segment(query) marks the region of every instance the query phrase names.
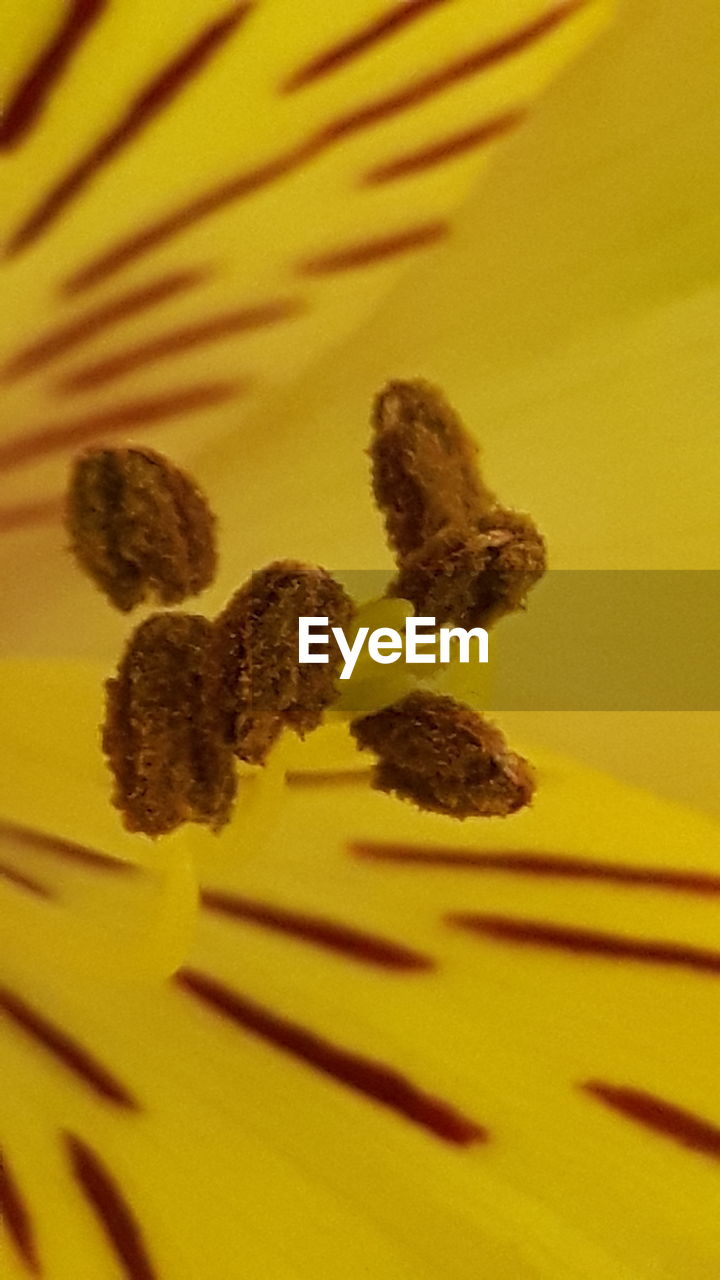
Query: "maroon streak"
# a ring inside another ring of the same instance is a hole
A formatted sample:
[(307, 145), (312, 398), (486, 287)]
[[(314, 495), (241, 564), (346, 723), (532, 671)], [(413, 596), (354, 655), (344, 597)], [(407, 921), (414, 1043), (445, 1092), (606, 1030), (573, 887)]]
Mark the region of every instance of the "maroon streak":
[(196, 970), (181, 970), (176, 980), (183, 989), (222, 1016), (277, 1048), (343, 1085), (392, 1110), (450, 1144), (465, 1146), (486, 1140), (488, 1132), (446, 1102), (420, 1091), (404, 1076), (392, 1068), (341, 1048), (299, 1025), (284, 1019)]
[(121, 1108), (132, 1110), (139, 1110), (138, 1102), (119, 1081), (82, 1046), (59, 1027), (29, 1005), (18, 995), (5, 987), (0, 987), (0, 1015), (4, 1015), (51, 1055), (77, 1078), (90, 1088), (97, 1096)]
[(64, 281), (62, 291), (70, 295), (81, 292), (114, 274), (129, 263), (226, 206), (250, 195), (291, 173), (305, 161), (314, 158), (320, 149), (315, 138), (293, 149), (239, 174), (216, 186), (154, 222), (149, 223), (137, 232), (123, 238)]
[(55, 222), (66, 207), (111, 160), (114, 156), (138, 136), (177, 96), (202, 69), (208, 61), (233, 33), (252, 7), (249, 3), (235, 4), (227, 14), (210, 24), (135, 97), (119, 122), (94, 145), (50, 190), (21, 224), (10, 240), (6, 252), (11, 256), (36, 241), (40, 234)]
[(401, 232), (343, 246), (310, 257), (296, 264), (298, 271), (304, 275), (324, 275), (346, 270), (352, 270), (375, 264), (407, 252), (418, 250), (443, 238), (449, 234), (448, 223), (438, 221), (411, 228)]
[(285, 775), (285, 783), (289, 786), (305, 788), (352, 785), (359, 783), (367, 786), (372, 776), (372, 769), (348, 769), (346, 770), (288, 770)]
[(357, 109), (325, 127), (324, 134), (327, 141), (336, 141), (369, 126), (382, 122), (400, 112), (420, 105), (439, 93), (525, 50), (557, 28), (587, 5), (588, 0), (568, 0), (526, 25), (490, 44), (484, 44), (437, 70), (426, 75), (397, 91)]
[(39, 525), (56, 523), (61, 515), (63, 507), (63, 498), (56, 496), (48, 499), (16, 504), (8, 507), (0, 508), (0, 535)]
[(77, 293), (94, 285), (117, 272), (129, 263), (225, 207), (292, 173), (330, 147), (365, 129), (421, 104), (436, 94), (508, 57), (519, 53), (563, 23), (587, 4), (588, 0), (569, 0), (494, 44), (485, 44), (440, 69), (412, 82), (404, 88), (367, 104), (331, 121), (303, 142), (285, 152), (213, 186), (159, 219), (120, 239), (65, 280), (63, 288), (66, 293)]
[(41, 337), (24, 347), (11, 357), (0, 372), (0, 378), (8, 382), (44, 366), (86, 341), (93, 340), (105, 330), (204, 282), (209, 276), (209, 272), (199, 269), (172, 272), (89, 310), (71, 320), (45, 332)]
[(393, 970), (413, 971), (434, 969), (435, 965), (431, 958), (406, 946), (333, 920), (293, 911), (270, 904), (215, 890), (203, 890), (201, 900), (205, 908), (238, 920), (255, 924), (341, 954), (357, 961)]
[(71, 1133), (65, 1132), (63, 1137), (75, 1180), (96, 1217), (128, 1280), (158, 1280), (158, 1273), (150, 1260), (140, 1227), (135, 1215), (116, 1180), (90, 1146)]
[(52, 423), (40, 428), (32, 428), (0, 445), (0, 469), (6, 471), (51, 453), (78, 446), (101, 436), (125, 432), (129, 429), (149, 426), (208, 407), (221, 404), (240, 394), (249, 384), (221, 382), (193, 385), (156, 396), (119, 404), (66, 422)]
[(336, 71), (387, 38), (396, 34), (404, 28), (443, 4), (447, 4), (449, 0), (408, 0), (395, 6), (350, 36), (316, 55), (291, 74), (281, 87), (281, 92), (289, 93), (299, 89), (332, 72)]
[(12, 866), (0, 861), (0, 878), (15, 886), (32, 894), (49, 900), (55, 896), (48, 887), (36, 879), (18, 871)]
[(53, 90), (59, 82), (74, 55), (107, 8), (107, 0), (71, 0), (64, 22), (19, 85), (12, 99), (0, 118), (0, 150), (14, 148), (24, 139), (39, 119)]
[(496, 852), (361, 841), (351, 841), (348, 845), (350, 852), (364, 859), (420, 868), (517, 874), (541, 878), (554, 878), (594, 881), (711, 896), (720, 895), (720, 875), (702, 871), (602, 861), (589, 857), (518, 850)]
[(0, 820), (0, 839), (11, 840), (22, 848), (68, 860), (103, 871), (107, 871), (125, 874), (136, 874), (140, 869), (135, 865), (82, 845), (26, 827)]
[(716, 1160), (720, 1160), (720, 1127), (689, 1111), (643, 1090), (591, 1080), (580, 1085), (583, 1090), (623, 1116), (679, 1144)]
[(29, 1271), (34, 1275), (41, 1275), (41, 1270), (34, 1230), (28, 1207), (20, 1190), (11, 1173), (8, 1161), (4, 1152), (0, 1147), (0, 1218), (15, 1246), (18, 1254)]
[(291, 320), (306, 310), (302, 299), (289, 297), (271, 300), (257, 305), (229, 311), (165, 333), (66, 375), (57, 384), (62, 392), (80, 391), (95, 387), (171, 356), (233, 336), (249, 333)]
[(567, 952), (577, 955), (593, 955), (622, 960), (635, 960), (647, 963), (679, 967), (705, 973), (720, 974), (720, 952), (681, 943), (629, 937), (622, 935), (555, 924), (496, 915), (468, 913), (452, 913), (445, 918), (448, 923), (491, 938), (513, 944), (543, 947)]
[(526, 110), (515, 110), (449, 136), (425, 147), (400, 155), (369, 170), (361, 180), (364, 185), (375, 185), (414, 175), (447, 162), (478, 148), (489, 144), (519, 126), (527, 115)]

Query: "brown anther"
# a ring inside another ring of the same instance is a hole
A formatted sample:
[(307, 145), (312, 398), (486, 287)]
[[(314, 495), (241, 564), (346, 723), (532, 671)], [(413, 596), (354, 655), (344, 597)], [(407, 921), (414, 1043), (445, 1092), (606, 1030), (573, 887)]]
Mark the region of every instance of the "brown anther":
[(411, 601), (417, 615), (434, 617), (438, 625), (452, 622), (464, 627), (490, 626), (505, 614), (523, 607), (527, 593), (544, 572), (546, 563), (545, 544), (530, 518), (520, 513), (496, 508), (477, 520), (472, 531), (445, 528), (431, 537), (418, 549), (401, 560), (398, 574), (389, 593)]
[(478, 450), (456, 414), (436, 389), (421, 380), (389, 383), (376, 399), (373, 418), (374, 436), (371, 446), (374, 495), (385, 519), (389, 543), (396, 552), (399, 572), (389, 592), (412, 601), (417, 614), (435, 617), (439, 625), (451, 621), (464, 626), (491, 625), (504, 614), (523, 607), (527, 593), (546, 568), (545, 544), (529, 516), (500, 507), (478, 472)]
[(421, 808), (458, 818), (506, 816), (529, 804), (534, 790), (533, 774), (526, 760), (510, 751), (500, 730), (475, 711), (451, 698), (423, 691), (415, 691), (393, 705), (353, 721), (351, 730), (361, 749), (371, 749), (378, 757), (372, 784), (378, 789), (411, 801)]
[(300, 664), (298, 660), (298, 620), (299, 616), (328, 617), (328, 627), (347, 627), (355, 608), (342, 587), (324, 570), (291, 561), (278, 561), (255, 573), (233, 597), (215, 623), (212, 667), (225, 736), (241, 760), (260, 765), (285, 725), (302, 736), (319, 725), (325, 708), (333, 701), (342, 656), (334, 643), (330, 645), (328, 664)]
[(73, 464), (66, 504), (66, 523), (77, 562), (117, 608), (125, 612), (150, 599), (168, 606), (201, 592), (213, 579), (216, 567), (215, 520), (202, 493), (188, 475), (154, 450), (126, 447), (98, 447), (83, 452)]
[(478, 451), (456, 414), (438, 390), (422, 380), (390, 382), (376, 398), (373, 413), (374, 434), (370, 449), (374, 495), (378, 506), (384, 515), (388, 542), (401, 559), (420, 548), (426, 540), (445, 527), (465, 528), (471, 526), (480, 514), (494, 503), (493, 495), (483, 486), (477, 466)]
[(217, 830), (227, 821), (236, 789), (235, 767), (232, 752), (219, 733), (215, 709), (207, 698), (206, 669), (213, 624), (203, 617), (183, 614), (157, 614), (143, 622), (130, 639), (115, 678), (108, 681), (103, 746), (115, 779), (114, 804), (122, 812), (125, 828), (152, 836), (164, 835), (186, 821), (204, 823)]

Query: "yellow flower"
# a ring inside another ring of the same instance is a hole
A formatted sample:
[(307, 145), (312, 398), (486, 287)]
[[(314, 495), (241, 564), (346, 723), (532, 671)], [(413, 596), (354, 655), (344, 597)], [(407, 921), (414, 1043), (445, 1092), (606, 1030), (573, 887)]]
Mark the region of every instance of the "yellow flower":
[[(249, 568), (286, 553), (350, 568), (386, 562), (364, 489), (367, 398), (387, 376), (422, 373), (444, 384), (482, 434), (509, 497), (536, 510), (561, 566), (715, 567), (718, 548), (713, 484), (717, 317), (715, 5), (698, 0), (683, 8), (629, 0), (616, 28), (572, 69), (496, 160), (492, 180), (470, 194), (476, 172), (563, 63), (604, 26), (609, 5), (463, 0), (220, 3), (9, 0), (3, 14), (3, 244), (1, 510), (5, 648), (53, 658), (6, 660), (0, 672), (0, 887), (4, 932), (0, 1009), (0, 1275), (58, 1280), (477, 1280), (713, 1280), (720, 1270), (715, 1224), (720, 1118), (716, 1095), (718, 824), (543, 752), (537, 805), (505, 822), (456, 826), (369, 791), (363, 763), (336, 727), (293, 749), (272, 825), (249, 807), (219, 840), (194, 831), (185, 842), (200, 871), (202, 902), (195, 937), (180, 936), (191, 915), (187, 879), (162, 880), (168, 854), (120, 831), (98, 745), (101, 685), (124, 629), (70, 569), (55, 514), (71, 448), (95, 434), (134, 435), (193, 460), (221, 510), (225, 562), (210, 611)], [(184, 950), (184, 968), (172, 982), (142, 976), (170, 946)], [(717, 742), (706, 727), (707, 788), (715, 785)], [(104, 662), (58, 661), (57, 654), (104, 656)]]
[[(454, 212), (489, 159), (524, 122), (539, 91), (607, 22), (610, 0), (406, 0), (402, 3), (357, 0), (339, 7), (321, 0), (227, 0), (168, 0), (154, 8), (135, 0), (42, 1), (29, 18), (24, 0), (5, 5), (2, 153), (4, 195), (0, 212), (4, 305), (0, 317), (3, 435), (0, 450), (0, 530), (33, 532), (56, 519), (70, 449), (97, 435), (133, 434), (184, 454), (230, 432), (239, 459), (243, 539), (269, 528), (266, 505), (258, 522), (256, 504), (276, 504), (261, 472), (264, 447), (285, 433), (270, 415), (257, 430), (252, 416), (271, 412), (272, 394), (359, 327), (414, 259), (434, 256), (451, 237)], [(17, 618), (7, 631), (20, 638), (22, 610), (7, 610)]]
[[(4, 928), (4, 978), (0, 988), (5, 1226), (2, 1274), (20, 1280), (35, 1257), (53, 1280), (97, 1280), (101, 1277), (400, 1277), (585, 1278), (713, 1275), (719, 1262), (713, 1220), (720, 1127), (715, 1095), (717, 946), (718, 828), (711, 822), (554, 758), (540, 758), (542, 784), (534, 810), (502, 823), (452, 825), (370, 791), (358, 756), (330, 729), (297, 748), (274, 835), (260, 849), (241, 815), (220, 839), (190, 835), (201, 873), (203, 903), (194, 943), (175, 982), (134, 981), (123, 974), (123, 958), (154, 909), (153, 876), (107, 858), (136, 859), (145, 842), (119, 832), (95, 744), (102, 668), (18, 663), (4, 671), (0, 726), (12, 769), (0, 778), (0, 810), (5, 816), (0, 867)], [(89, 927), (103, 929), (119, 971), (94, 973), (77, 962), (72, 937)]]

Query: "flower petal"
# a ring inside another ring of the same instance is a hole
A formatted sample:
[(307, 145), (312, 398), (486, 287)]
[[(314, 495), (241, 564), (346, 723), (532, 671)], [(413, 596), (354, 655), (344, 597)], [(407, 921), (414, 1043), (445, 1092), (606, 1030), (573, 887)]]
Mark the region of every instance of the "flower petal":
[[(712, 1273), (719, 1261), (713, 1234), (718, 1126), (714, 1081), (719, 830), (714, 823), (555, 758), (541, 758), (543, 785), (534, 809), (502, 823), (458, 825), (399, 805), (346, 775), (362, 772), (346, 738), (329, 728), (295, 751), (276, 838), (261, 852), (250, 848), (240, 818), (199, 861), (205, 897), (196, 941), (179, 982), (141, 984), (50, 968), (50, 955), (29, 955), (8, 935), (4, 985), (29, 1011), (24, 1020), (0, 1001), (0, 1061), (13, 1106), (4, 1110), (1, 1144), (32, 1221), (38, 1253), (51, 1280), (153, 1275), (171, 1280), (202, 1274), (289, 1276), (476, 1277), (589, 1277)], [(62, 734), (66, 706), (81, 730), (98, 718), (99, 670), (20, 664), (3, 668), (0, 730), (19, 768), (0, 783), (0, 811), (6, 819), (121, 853), (131, 839), (114, 831), (86, 742)], [(44, 880), (55, 902), (24, 894), (37, 914), (61, 913), (69, 930), (93, 913), (118, 935), (146, 900), (146, 874), (120, 875), (12, 837), (3, 841), (2, 862)], [(57, 1052), (60, 1032), (136, 1099), (135, 1111), (99, 1094), (80, 1058)], [(433, 962), (431, 967), (387, 967), (374, 949), (338, 945), (343, 935), (401, 945)], [(11, 923), (23, 890), (0, 879), (4, 918)], [(5, 1242), (9, 1276), (17, 1275), (17, 1244)], [(48, 765), (48, 742), (59, 746)]]
[(220, 432), (237, 429), (248, 409), (358, 327), (411, 261), (439, 245), (449, 233), (452, 214), (501, 141), (521, 123), (538, 93), (606, 23), (612, 0), (497, 0), (479, 7), (474, 0), (416, 0), (404, 5), (357, 0), (338, 9), (319, 2), (220, 0), (168, 0), (156, 13), (138, 0), (117, 6), (94, 0), (43, 6), (31, 25), (38, 50), (19, 79), (18, 58), (28, 56), (25, 5), (12, 0), (12, 87), (0, 137), (4, 198), (0, 224), (4, 305), (0, 314), (0, 367), (4, 406), (0, 460), (0, 532), (56, 524), (69, 450), (98, 435), (140, 433), (184, 452)]

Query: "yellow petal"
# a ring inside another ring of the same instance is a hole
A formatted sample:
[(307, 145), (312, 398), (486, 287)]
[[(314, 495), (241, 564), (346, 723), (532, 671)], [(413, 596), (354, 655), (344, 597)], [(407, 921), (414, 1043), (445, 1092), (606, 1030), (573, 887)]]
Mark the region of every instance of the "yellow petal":
[[(148, 877), (77, 860), (61, 842), (69, 839), (122, 858), (137, 841), (119, 830), (91, 733), (99, 714), (101, 669), (24, 663), (2, 667), (0, 731), (15, 769), (0, 779), (0, 815), (57, 839), (44, 848), (18, 833), (3, 838), (0, 865), (37, 883), (35, 893), (0, 875), (6, 935), (0, 1005), (3, 1153), (48, 1280), (103, 1280), (118, 1277), (361, 1277), (466, 1280), (616, 1280), (654, 1274), (711, 1277), (720, 1263), (714, 1229), (720, 1121), (715, 1086), (719, 829), (714, 823), (554, 757), (540, 756), (542, 784), (534, 809), (504, 822), (453, 824), (369, 791), (347, 739), (332, 729), (295, 748), (275, 839), (258, 855), (238, 818), (209, 853), (197, 846), (205, 902), (183, 983), (129, 983), (63, 970), (41, 946), (29, 954), (12, 922), (59, 918), (70, 932), (93, 916), (119, 939), (148, 899)], [(372, 1101), (368, 1063), (401, 1073), (417, 1092), (395, 1085), (393, 1106)], [(118, 1197), (142, 1236), (133, 1267), (118, 1261)], [(90, 1067), (48, 1045), (48, 1024), (91, 1055)], [(24, 1276), (7, 1222), (0, 1258), (11, 1280)]]
[[(394, 280), (406, 255), (444, 238), (448, 215), (497, 144), (555, 72), (604, 22), (608, 4), (568, 2), (546, 9), (525, 0), (498, 0), (480, 11), (475, 3), (415, 3), (385, 31), (375, 5), (362, 0), (337, 12), (306, 0), (302, 10), (284, 0), (263, 5), (172, 2), (155, 12), (138, 3), (96, 7), (97, 15), (28, 134), (7, 150), (2, 227), (6, 251), (2, 348), (11, 366), (8, 400), (14, 424), (9, 438), (26, 437), (12, 461), (44, 461), (37, 475), (59, 477), (53, 457), (69, 424), (135, 404), (167, 400), (166, 419), (188, 417), (175, 439), (196, 440), (198, 430), (238, 419), (234, 399), (291, 376), (325, 345), (335, 343), (357, 324)], [(100, 320), (57, 361), (20, 354), (50, 331), (162, 280), (167, 294), (111, 323)], [(469, 127), (502, 119), (505, 125), (468, 146), (457, 163), (430, 163), (411, 202), (404, 180), (365, 181), (378, 168), (439, 145)], [(60, 434), (25, 454), (29, 437), (50, 418)], [(299, 72), (334, 49), (335, 62), (303, 79)], [(193, 386), (198, 394), (182, 410), (177, 394)], [(153, 425), (137, 408), (129, 427)]]
[[(199, 465), (218, 498), (228, 548), (221, 593), (247, 569), (301, 538), (304, 555), (336, 567), (379, 568), (390, 563), (379, 518), (355, 497), (367, 483), (368, 403), (387, 377), (424, 375), (445, 388), (482, 446), (488, 480), (506, 500), (532, 512), (546, 536), (554, 569), (716, 569), (720, 563), (718, 412), (720, 381), (716, 334), (720, 326), (720, 206), (716, 194), (720, 128), (716, 83), (720, 12), (713, 0), (693, 0), (683, 7), (627, 0), (608, 34), (555, 87), (461, 211), (457, 237), (393, 293), (370, 324), (342, 351), (322, 361), (268, 409), (268, 420), (283, 425), (279, 441), (268, 437), (256, 465), (257, 482), (238, 505), (234, 480), (228, 477), (231, 443), (210, 446)], [(513, 716), (513, 730), (720, 816), (718, 711), (701, 712), (558, 714), (543, 712)], [(309, 454), (307, 440), (321, 442), (321, 456)]]
[[(48, 542), (59, 560), (57, 500), (63, 489), (69, 450), (96, 435), (138, 433), (170, 449), (187, 451), (223, 432), (237, 434), (248, 412), (364, 321), (410, 262), (436, 248), (450, 233), (454, 210), (505, 137), (521, 124), (540, 90), (607, 22), (612, 0), (491, 0), (421, 0), (386, 8), (376, 0), (353, 0), (338, 7), (316, 0), (267, 0), (263, 3), (169, 0), (154, 8), (139, 0), (39, 4), (29, 19), (24, 0), (6, 4), (7, 63), (0, 157), (2, 167), (0, 355), (3, 401), (0, 447), (0, 531), (51, 526)], [(267, 427), (243, 435), (260, 457)]]

